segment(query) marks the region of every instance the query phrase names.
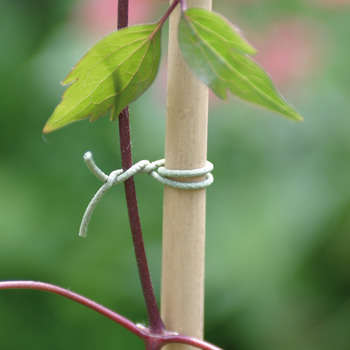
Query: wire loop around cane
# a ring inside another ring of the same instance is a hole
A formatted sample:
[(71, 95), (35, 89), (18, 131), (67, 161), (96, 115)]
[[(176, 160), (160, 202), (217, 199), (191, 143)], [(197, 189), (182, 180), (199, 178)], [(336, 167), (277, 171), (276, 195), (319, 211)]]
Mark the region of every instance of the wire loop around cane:
[[(103, 172), (95, 163), (91, 152), (86, 152), (83, 158), (88, 168), (98, 179), (104, 183), (91, 200), (85, 211), (80, 227), (79, 236), (86, 237), (88, 227), (92, 214), (98, 203), (104, 195), (110, 188), (119, 183), (124, 182), (138, 173), (146, 173), (151, 175), (157, 181), (167, 186), (185, 190), (196, 190), (203, 189), (213, 184), (214, 178), (211, 173), (214, 168), (213, 164), (207, 160), (205, 167), (201, 168), (189, 170), (175, 170), (164, 168), (165, 160), (161, 159), (153, 162), (146, 160), (142, 160), (136, 163), (126, 170), (120, 169), (114, 170), (108, 175)], [(205, 178), (201, 181), (185, 182), (173, 180), (172, 178), (186, 178), (199, 177), (204, 176)]]

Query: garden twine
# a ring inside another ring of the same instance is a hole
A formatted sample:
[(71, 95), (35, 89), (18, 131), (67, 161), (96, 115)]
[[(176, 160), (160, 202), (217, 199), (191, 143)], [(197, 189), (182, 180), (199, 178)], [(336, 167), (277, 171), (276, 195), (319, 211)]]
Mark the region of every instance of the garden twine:
[[(139, 173), (145, 173), (150, 175), (156, 180), (164, 185), (183, 190), (197, 190), (206, 188), (212, 184), (214, 180), (212, 173), (214, 167), (212, 163), (207, 160), (204, 167), (190, 170), (174, 170), (165, 168), (165, 159), (161, 159), (153, 162), (146, 160), (142, 160), (134, 164), (128, 170), (118, 169), (113, 171), (108, 175), (103, 172), (95, 163), (91, 152), (86, 152), (83, 158), (89, 170), (100, 180), (104, 183), (92, 198), (86, 209), (82, 219), (79, 232), (79, 236), (86, 237), (89, 223), (94, 210), (98, 203), (109, 189), (114, 186), (125, 181)], [(177, 181), (173, 178), (188, 178), (199, 177), (204, 175), (204, 179), (200, 181), (188, 182)]]

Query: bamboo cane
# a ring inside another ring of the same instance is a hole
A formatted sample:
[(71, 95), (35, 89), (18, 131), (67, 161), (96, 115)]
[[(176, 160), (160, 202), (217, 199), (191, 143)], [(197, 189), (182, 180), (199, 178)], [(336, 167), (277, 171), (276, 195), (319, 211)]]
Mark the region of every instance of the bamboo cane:
[[(203, 338), (204, 296), (205, 214), (206, 190), (187, 191), (166, 187), (164, 191), (163, 214), (163, 240), (161, 314), (167, 329), (198, 338)], [(168, 71), (168, 94), (165, 151), (166, 167), (170, 169), (194, 169), (204, 166), (207, 156), (208, 89), (190, 72), (181, 55), (177, 39), (177, 29), (180, 16), (180, 8), (171, 15), (170, 21)], [(211, 0), (187, 0), (188, 7), (202, 7), (211, 10)], [(194, 348), (184, 345), (168, 345), (166, 350), (188, 350)]]

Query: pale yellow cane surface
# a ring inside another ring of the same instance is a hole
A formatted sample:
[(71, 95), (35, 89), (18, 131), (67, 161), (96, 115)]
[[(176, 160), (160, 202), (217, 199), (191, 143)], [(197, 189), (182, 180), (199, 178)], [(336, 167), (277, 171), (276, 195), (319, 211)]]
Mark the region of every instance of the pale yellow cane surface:
[[(163, 216), (163, 240), (161, 310), (162, 317), (168, 329), (199, 338), (203, 338), (204, 298), (204, 269), (205, 247), (205, 208), (206, 190), (187, 191), (175, 189), (165, 186), (164, 191)], [(191, 73), (183, 60), (178, 46), (177, 35), (177, 26), (181, 10), (177, 9), (170, 19), (168, 74), (168, 92), (165, 155), (167, 169), (191, 169), (203, 167), (207, 158), (208, 89)], [(211, 0), (188, 0), (188, 7), (200, 7), (211, 9)], [(179, 345), (169, 345), (165, 350), (188, 350), (193, 348), (189, 346)]]

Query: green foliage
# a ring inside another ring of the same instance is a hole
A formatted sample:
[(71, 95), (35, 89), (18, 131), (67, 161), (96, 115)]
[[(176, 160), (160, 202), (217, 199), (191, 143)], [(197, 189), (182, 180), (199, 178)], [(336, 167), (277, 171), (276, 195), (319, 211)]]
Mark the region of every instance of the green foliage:
[[(218, 1), (215, 6), (230, 19), (239, 18), (241, 23), (251, 23), (251, 31), (266, 33), (273, 26), (306, 23), (322, 44), (321, 53), (329, 53), (327, 60), (311, 56), (312, 70), (287, 83), (289, 94), (299, 101), (308, 121), (301, 126), (278, 118), (259, 117), (256, 108), (243, 108), (231, 98), (228, 102), (212, 105), (209, 142), (210, 158), (215, 160), (217, 181), (214, 188), (208, 191), (206, 306), (206, 338), (226, 349), (249, 350), (347, 350), (350, 342), (349, 268), (350, 264), (350, 206), (350, 162), (346, 161), (350, 151), (349, 46), (349, 15), (346, 7), (321, 6), (321, 1), (303, 2), (304, 8), (296, 12), (298, 2), (270, 1)], [(52, 134), (45, 145), (37, 133), (57, 99), (59, 85), (51, 83), (65, 76), (72, 57), (82, 50), (91, 32), (69, 24), (76, 13), (75, 1), (51, 0), (47, 11), (43, 1), (6, 1), (0, 1), (0, 19), (2, 51), (0, 58), (3, 82), (1, 86), (0, 150), (1, 158), (0, 279), (26, 278), (58, 283), (108, 305), (138, 321), (145, 321), (145, 314), (130, 248), (129, 228), (124, 203), (114, 197), (122, 194), (121, 187), (108, 197), (92, 223), (96, 233), (83, 242), (74, 237), (82, 211), (97, 183), (77, 158), (88, 148), (93, 149), (103, 167), (109, 170), (120, 163), (120, 156), (116, 149), (115, 130), (106, 118), (98, 123), (81, 122), (76, 127)], [(4, 292), (0, 295), (1, 349), (95, 349), (112, 350), (121, 349), (144, 350), (144, 344), (120, 327), (88, 310), (55, 296), (25, 291), (21, 292)], [(132, 125), (135, 159), (157, 159), (164, 140), (164, 106), (159, 105), (158, 90), (153, 91), (134, 103)], [(157, 184), (146, 177), (137, 178), (144, 227), (156, 291), (160, 290), (161, 226), (162, 194)], [(115, 282), (116, 274), (124, 283)], [(43, 67), (52, 67), (43, 73)]]
[[(57, 107), (45, 126), (43, 131), (47, 133), (79, 120), (89, 117), (92, 122), (111, 109), (111, 119), (116, 119), (121, 111), (130, 103), (134, 101), (144, 93), (154, 80), (158, 71), (160, 59), (160, 38), (161, 28), (164, 22), (162, 19), (158, 24), (134, 26), (117, 31), (107, 36), (93, 47), (76, 66), (62, 83), (71, 85), (64, 94), (61, 102)], [(211, 88), (218, 97), (226, 99), (228, 90), (236, 96), (281, 114), (293, 120), (302, 120), (301, 116), (286, 102), (276, 89), (268, 75), (248, 56), (256, 53), (255, 49), (244, 39), (236, 28), (220, 15), (203, 9), (192, 8), (183, 12), (179, 26), (179, 42), (183, 55), (189, 66), (198, 76), (205, 83)]]
[(226, 100), (227, 90), (242, 99), (256, 104), (281, 114), (293, 120), (302, 120), (301, 116), (292, 108), (286, 102), (276, 89), (268, 75), (246, 54), (254, 54), (255, 50), (241, 37), (239, 32), (218, 14), (199, 8), (190, 8), (183, 13), (179, 28), (179, 42), (184, 57), (189, 66), (205, 84), (209, 86), (218, 97)]
[(72, 84), (65, 92), (62, 100), (44, 127), (44, 132), (47, 133), (89, 116), (92, 122), (111, 109), (113, 118), (119, 114), (127, 105), (138, 98), (152, 83), (158, 71), (160, 59), (160, 30), (156, 24), (131, 27), (114, 32), (103, 39), (92, 48), (81, 60), (63, 82), (63, 84)]

